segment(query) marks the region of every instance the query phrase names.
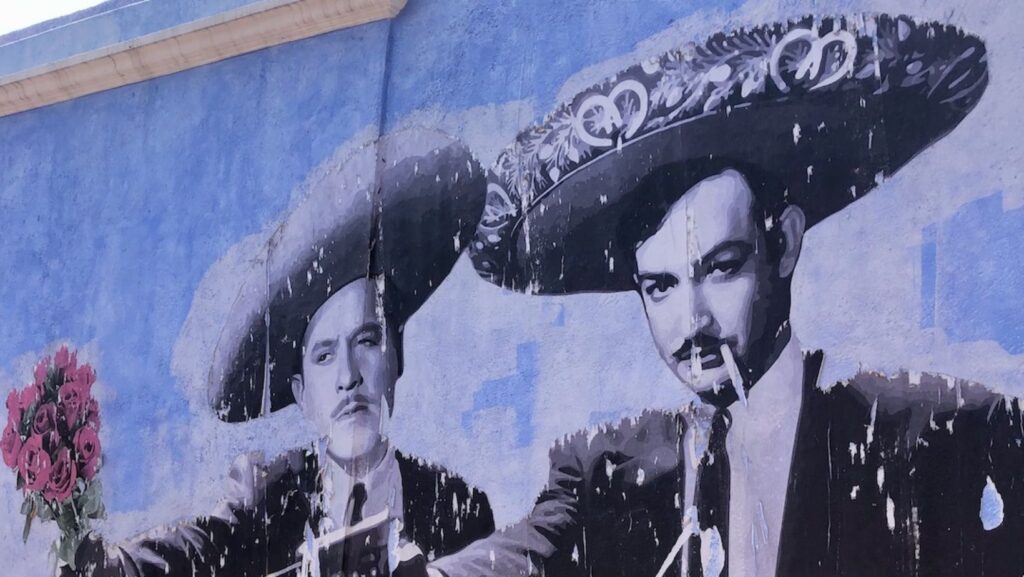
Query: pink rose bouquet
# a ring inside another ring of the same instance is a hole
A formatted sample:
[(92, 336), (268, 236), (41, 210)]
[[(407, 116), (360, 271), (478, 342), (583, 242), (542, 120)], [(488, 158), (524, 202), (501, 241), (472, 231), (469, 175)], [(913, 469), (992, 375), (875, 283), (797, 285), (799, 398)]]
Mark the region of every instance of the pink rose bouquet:
[(33, 381), (20, 390), (11, 391), (6, 399), (7, 419), (0, 443), (0, 451), (4, 464), (15, 472), (17, 488), (24, 492), (25, 499), (21, 509), (26, 518), (23, 537), (27, 540), (33, 520), (55, 521), (62, 534), (56, 546), (57, 558), (74, 568), (74, 557), (78, 546), (89, 531), (90, 520), (102, 517), (101, 486), (97, 474), (100, 466), (101, 448), (99, 436), (100, 420), (98, 403), (90, 393), (96, 377), (90, 364), (77, 365), (77, 353), (62, 345), (53, 358), (45, 357), (35, 367)]

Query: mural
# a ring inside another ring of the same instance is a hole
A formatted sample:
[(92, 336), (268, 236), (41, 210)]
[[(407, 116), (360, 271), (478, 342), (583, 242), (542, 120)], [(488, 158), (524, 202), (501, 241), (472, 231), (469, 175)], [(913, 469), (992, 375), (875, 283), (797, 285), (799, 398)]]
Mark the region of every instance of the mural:
[[(990, 182), (1019, 183), (1013, 166), (1002, 168), (1003, 182), (979, 177), (1017, 143), (976, 137), (1011, 107), (991, 53), (989, 36), (938, 18), (883, 13), (752, 20), (760, 11), (729, 8), (745, 27), (658, 3), (677, 25), (637, 21), (633, 51), (590, 56), (583, 41), (550, 113), (532, 113), (551, 88), (540, 81), (497, 99), (491, 86), (469, 87), (483, 105), (434, 94), (444, 111), (418, 100), (424, 93), (401, 37), (449, 8), (414, 3), (397, 21), (348, 31), (352, 55), (395, 37), (390, 61), (341, 56), (329, 37), (294, 44), (303, 59), (323, 41), (343, 78), (294, 89), (328, 96), (309, 113), (345, 118), (352, 126), (300, 131), (303, 144), (254, 157), (296, 156), (291, 199), (279, 189), (282, 169), (205, 168), (233, 154), (210, 148), (193, 174), (173, 162), (156, 170), (172, 191), (194, 180), (198, 189), (229, 188), (188, 220), (173, 216), (198, 204), (193, 196), (174, 201), (134, 238), (164, 238), (173, 229), (180, 243), (154, 253), (181, 257), (158, 281), (178, 280), (188, 300), (174, 315), (158, 310), (111, 317), (97, 312), (95, 333), (77, 332), (61, 319), (31, 346), (12, 338), (6, 348), (7, 419), (0, 447), (7, 468), (4, 557), (27, 558), (17, 571), (74, 576), (438, 576), (1018, 575), (1024, 566), (1024, 420), (1019, 399), (1024, 335), (1014, 323), (1019, 273), (1012, 272), (1018, 210)], [(165, 331), (168, 317), (174, 334), (145, 348), (173, 393), (124, 371), (145, 361), (107, 346), (111, 329)], [(376, 74), (391, 88), (381, 109), (366, 79)], [(188, 95), (185, 77), (153, 81)], [(259, 65), (258, 54), (214, 66)], [(116, 259), (87, 242), (98, 261)], [(1014, 36), (995, 25), (995, 44)], [(507, 66), (498, 53), (473, 57)], [(683, 25), (703, 39), (689, 43)]]

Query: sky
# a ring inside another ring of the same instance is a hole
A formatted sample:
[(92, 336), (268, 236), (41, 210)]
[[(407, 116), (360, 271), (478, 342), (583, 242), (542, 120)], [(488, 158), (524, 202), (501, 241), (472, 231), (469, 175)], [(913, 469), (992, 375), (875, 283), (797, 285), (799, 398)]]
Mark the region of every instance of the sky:
[(36, 0), (0, 0), (0, 35), (27, 27), (37, 23), (52, 19), (100, 4), (103, 0), (47, 0), (43, 2)]

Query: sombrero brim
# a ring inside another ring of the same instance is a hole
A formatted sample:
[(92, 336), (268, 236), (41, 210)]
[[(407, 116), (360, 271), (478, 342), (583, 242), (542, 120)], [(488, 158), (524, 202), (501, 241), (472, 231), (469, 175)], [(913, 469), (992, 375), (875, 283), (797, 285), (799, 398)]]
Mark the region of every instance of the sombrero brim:
[[(803, 208), (811, 227), (860, 198), (957, 125), (978, 101), (988, 81), (983, 43), (950, 27), (882, 16), (866, 24), (832, 20), (800, 22), (717, 36), (692, 54), (670, 53), (657, 62), (634, 66), (608, 82), (583, 93), (541, 125), (522, 133), (514, 146), (506, 150), (489, 175), (487, 206), (471, 250), (477, 271), (493, 283), (519, 291), (540, 294), (623, 291), (635, 288), (632, 268), (633, 246), (623, 245), (617, 235), (623, 219), (633, 216), (639, 182), (656, 170), (704, 158), (730, 159), (759, 166), (778, 177), (786, 185), (788, 201)], [(689, 107), (665, 107), (669, 70), (686, 69), (690, 83), (682, 85), (680, 100), (692, 97)], [(788, 69), (798, 70), (814, 49), (824, 51), (816, 74), (802, 79), (785, 77), (786, 42), (794, 49)], [(748, 84), (737, 70), (763, 70), (762, 85)], [(705, 78), (725, 63), (734, 76), (719, 72), (720, 84), (710, 86)], [(815, 47), (813, 42), (807, 38), (827, 39)], [(831, 83), (821, 84), (832, 70)]]
[(380, 274), (387, 278), (388, 301), (393, 307), (388, 321), (403, 324), (444, 280), (469, 240), (483, 205), (485, 180), (483, 172), (466, 147), (434, 131), (408, 130), (389, 135), (361, 149), (337, 166), (327, 167), (300, 204), (274, 232), (241, 288), (215, 350), (209, 381), (209, 400), (220, 419), (231, 422), (245, 421), (294, 403), (289, 379), (301, 364), (302, 343), (309, 320), (330, 295), (354, 280)]

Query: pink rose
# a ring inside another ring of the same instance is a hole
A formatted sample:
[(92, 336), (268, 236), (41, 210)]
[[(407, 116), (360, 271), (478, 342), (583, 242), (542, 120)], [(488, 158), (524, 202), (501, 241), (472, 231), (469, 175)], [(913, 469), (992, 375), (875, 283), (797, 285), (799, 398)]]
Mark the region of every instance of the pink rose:
[(45, 381), (48, 372), (50, 357), (43, 357), (37, 364), (34, 370), (34, 384), (41, 389)]
[(32, 422), (32, 430), (34, 434), (43, 435), (51, 431), (55, 430), (57, 422), (57, 407), (52, 403), (45, 403), (37, 409)]
[(19, 433), (16, 424), (12, 422), (8, 422), (6, 428), (4, 429), (2, 438), (0, 438), (0, 452), (2, 452), (2, 457), (5, 464), (12, 469), (16, 469), (18, 464), (18, 458), (22, 445), (22, 441)]
[(67, 380), (74, 383), (82, 388), (87, 394), (91, 394), (91, 388), (95, 381), (95, 372), (89, 364), (85, 364), (68, 374)]
[(78, 477), (75, 463), (71, 458), (70, 449), (64, 448), (58, 451), (57, 456), (50, 471), (49, 478), (43, 494), (46, 499), (62, 502), (69, 498), (75, 486)]
[(6, 406), (8, 414), (8, 422), (20, 425), (23, 410), (21, 406), (19, 392), (16, 390), (11, 390), (6, 401)]
[(84, 425), (93, 429), (98, 432), (100, 429), (101, 422), (99, 412), (98, 401), (94, 398), (90, 397), (87, 401), (85, 407)]
[(78, 457), (82, 477), (87, 480), (91, 480), (94, 476), (99, 466), (101, 447), (99, 438), (97, 432), (93, 429), (89, 427), (83, 427), (77, 433), (74, 440), (75, 449)]
[(20, 392), (19, 401), (22, 411), (26, 411), (42, 397), (42, 388), (34, 384), (30, 384)]
[(62, 345), (55, 354), (54, 359), (54, 367), (61, 370), (65, 370), (69, 368), (73, 368), (73, 363), (75, 358), (74, 354), (70, 353), (66, 345)]
[(21, 447), (18, 458), (18, 471), (24, 482), (25, 489), (31, 491), (40, 491), (46, 486), (49, 480), (51, 465), (51, 459), (42, 446), (42, 437), (33, 434)]
[(58, 391), (59, 407), (70, 429), (73, 428), (82, 414), (82, 412), (88, 399), (88, 393), (83, 390), (77, 383), (64, 383)]

